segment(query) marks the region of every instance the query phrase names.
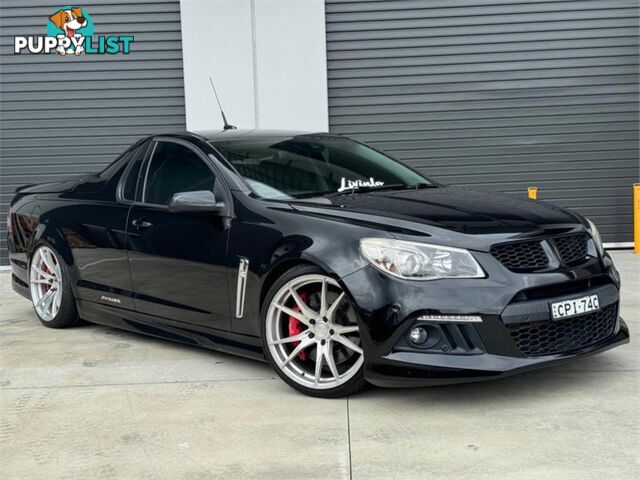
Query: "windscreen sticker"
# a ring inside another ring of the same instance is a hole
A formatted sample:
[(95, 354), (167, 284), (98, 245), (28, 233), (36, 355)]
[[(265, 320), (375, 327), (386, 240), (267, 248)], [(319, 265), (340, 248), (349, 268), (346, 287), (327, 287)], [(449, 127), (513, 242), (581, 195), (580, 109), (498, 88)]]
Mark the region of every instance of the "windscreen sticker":
[(355, 190), (362, 187), (382, 187), (384, 184), (384, 182), (375, 180), (371, 177), (367, 180), (349, 180), (342, 177), (340, 186), (337, 191), (340, 192), (351, 190)]

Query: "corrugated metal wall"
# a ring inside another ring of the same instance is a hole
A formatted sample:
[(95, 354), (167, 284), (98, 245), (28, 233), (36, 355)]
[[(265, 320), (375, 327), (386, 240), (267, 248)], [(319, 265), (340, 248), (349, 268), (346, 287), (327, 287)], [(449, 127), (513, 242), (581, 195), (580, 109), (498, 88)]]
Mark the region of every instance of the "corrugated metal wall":
[(6, 212), (15, 187), (28, 183), (53, 181), (70, 175), (100, 170), (136, 139), (147, 134), (185, 129), (185, 117), (179, 0), (119, 0), (101, 1), (87, 0), (78, 5), (88, 12), (95, 25), (95, 35), (134, 35), (131, 54), (73, 56), (13, 54), (13, 36), (18, 35), (45, 35), (49, 16), (66, 4), (49, 1), (2, 0), (0, 7), (0, 60), (0, 220), (0, 264), (6, 264)]
[(444, 0), (348, 1), (326, 0), (330, 127), (333, 132), (349, 135), (386, 150), (443, 183), (488, 188), (524, 196), (528, 185), (538, 185), (540, 198), (574, 209), (594, 219), (607, 242), (632, 242), (631, 184), (638, 181), (638, 0), (585, 1), (506, 1), (502, 0), (448, 1)]

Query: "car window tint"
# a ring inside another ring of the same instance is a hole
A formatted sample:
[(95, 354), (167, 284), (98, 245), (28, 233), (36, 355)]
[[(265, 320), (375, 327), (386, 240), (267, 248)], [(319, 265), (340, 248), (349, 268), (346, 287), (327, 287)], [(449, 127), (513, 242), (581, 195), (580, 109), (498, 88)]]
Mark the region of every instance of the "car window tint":
[(196, 153), (190, 149), (178, 144), (169, 142), (159, 142), (156, 147), (148, 171), (145, 184), (144, 202), (153, 204), (168, 205), (174, 194), (180, 192), (207, 190), (214, 191), (215, 177), (212, 171)]
[(122, 197), (127, 200), (132, 200), (137, 199), (136, 194), (136, 188), (138, 184), (140, 169), (144, 159), (145, 153), (149, 144), (145, 143), (132, 151), (129, 156), (129, 160), (131, 167), (127, 173), (127, 177), (124, 179), (122, 191)]
[(300, 198), (327, 194), (346, 190), (350, 184), (359, 184), (375, 186), (396, 185), (412, 186), (418, 184), (430, 183), (427, 178), (385, 154), (349, 139), (326, 135), (298, 135), (291, 137), (265, 137), (253, 139), (239, 139), (215, 142), (215, 146), (234, 166), (259, 196), (272, 199)]

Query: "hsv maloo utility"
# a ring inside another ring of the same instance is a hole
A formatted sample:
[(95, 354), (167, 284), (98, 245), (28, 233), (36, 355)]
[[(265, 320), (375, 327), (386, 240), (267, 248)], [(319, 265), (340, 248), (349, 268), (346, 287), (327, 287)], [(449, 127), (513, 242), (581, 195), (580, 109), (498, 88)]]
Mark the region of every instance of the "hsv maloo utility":
[(628, 341), (628, 329), (619, 315), (619, 276), (593, 224), (581, 215), (541, 202), (441, 185), (385, 154), (356, 141), (324, 133), (225, 130), (217, 133), (152, 136), (136, 143), (102, 172), (65, 181), (20, 187), (10, 205), (8, 239), (14, 289), (32, 300), (38, 318), (49, 328), (71, 327), (80, 319), (268, 361), (284, 381), (303, 393), (324, 397), (348, 396), (369, 383), (380, 386), (417, 386), (495, 378), (596, 353)]

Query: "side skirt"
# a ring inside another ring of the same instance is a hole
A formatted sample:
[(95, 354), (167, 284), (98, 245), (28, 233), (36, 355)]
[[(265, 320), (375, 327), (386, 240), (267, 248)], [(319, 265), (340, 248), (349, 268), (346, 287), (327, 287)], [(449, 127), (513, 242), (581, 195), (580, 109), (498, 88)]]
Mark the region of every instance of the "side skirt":
[(80, 317), (86, 321), (172, 341), (227, 353), (265, 362), (262, 346), (260, 338), (227, 332), (156, 317), (138, 312), (108, 306), (84, 300), (77, 300), (77, 306)]
[(25, 283), (16, 275), (12, 271), (11, 277), (13, 290), (25, 298), (31, 301), (31, 295), (30, 291), (29, 286)]

